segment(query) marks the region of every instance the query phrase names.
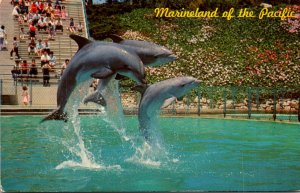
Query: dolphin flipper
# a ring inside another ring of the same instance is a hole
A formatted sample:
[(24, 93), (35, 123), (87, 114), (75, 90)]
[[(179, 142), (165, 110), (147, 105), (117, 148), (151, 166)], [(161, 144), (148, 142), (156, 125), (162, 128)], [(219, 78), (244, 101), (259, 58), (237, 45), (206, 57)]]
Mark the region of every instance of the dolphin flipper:
[(173, 97), (166, 99), (161, 107), (161, 108), (165, 108), (169, 106), (172, 102), (176, 100), (177, 98), (173, 96)]
[(109, 37), (110, 38), (112, 39), (114, 43), (119, 43), (123, 41), (124, 39), (121, 37), (115, 34), (110, 34)]
[(92, 43), (92, 41), (84, 37), (73, 34), (69, 35), (69, 37), (75, 41), (78, 45), (78, 50), (79, 50), (86, 45), (90, 43)]
[(62, 120), (66, 122), (67, 122), (68, 118), (66, 113), (62, 112), (58, 109), (57, 109), (53, 111), (43, 119), (42, 119), (41, 123), (42, 122), (49, 120)]
[(100, 69), (102, 70), (92, 74), (91, 77), (98, 79), (104, 79), (114, 74), (115, 72), (114, 73), (111, 69), (107, 68), (102, 68), (104, 69)]
[(131, 90), (138, 91), (140, 93), (141, 93), (142, 96), (147, 89), (149, 87), (145, 84), (141, 84), (143, 85), (137, 85), (131, 88)]
[(100, 92), (98, 91), (95, 92), (88, 96), (84, 99), (83, 103), (86, 104), (89, 102), (93, 102), (105, 107), (106, 106), (106, 102), (104, 98)]

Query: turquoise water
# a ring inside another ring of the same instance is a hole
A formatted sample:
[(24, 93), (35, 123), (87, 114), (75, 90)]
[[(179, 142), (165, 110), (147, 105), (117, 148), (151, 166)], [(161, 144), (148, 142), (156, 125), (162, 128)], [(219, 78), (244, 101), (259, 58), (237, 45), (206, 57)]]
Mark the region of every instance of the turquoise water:
[(126, 117), (125, 128), (115, 128), (104, 118), (97, 116), (80, 116), (80, 120), (74, 119), (66, 123), (53, 121), (40, 124), (41, 116), (15, 116), (5, 117), (1, 116), (1, 183), (4, 191), (182, 191), (186, 190), (211, 191), (277, 191), (300, 190), (300, 127), (298, 123), (292, 124), (252, 121), (185, 118), (160, 118), (160, 128), (156, 130), (159, 134), (160, 140), (152, 147), (144, 143), (139, 135), (137, 117)]

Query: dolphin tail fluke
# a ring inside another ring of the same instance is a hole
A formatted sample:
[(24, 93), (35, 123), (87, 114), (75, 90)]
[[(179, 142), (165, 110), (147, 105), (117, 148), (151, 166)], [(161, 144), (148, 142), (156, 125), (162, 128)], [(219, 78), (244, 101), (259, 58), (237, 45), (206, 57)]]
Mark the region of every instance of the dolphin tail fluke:
[(98, 104), (102, 106), (106, 106), (106, 102), (104, 98), (101, 93), (96, 91), (96, 92), (93, 93), (86, 97), (83, 101), (84, 104), (87, 104), (89, 102), (93, 102)]
[(92, 42), (92, 41), (84, 37), (73, 34), (69, 35), (69, 37), (75, 41), (78, 45), (78, 50), (79, 50), (86, 45)]
[(53, 111), (43, 119), (42, 118), (41, 123), (45, 121), (52, 120), (62, 120), (66, 122), (67, 122), (68, 118), (66, 113), (64, 112), (62, 112), (58, 109), (57, 109)]

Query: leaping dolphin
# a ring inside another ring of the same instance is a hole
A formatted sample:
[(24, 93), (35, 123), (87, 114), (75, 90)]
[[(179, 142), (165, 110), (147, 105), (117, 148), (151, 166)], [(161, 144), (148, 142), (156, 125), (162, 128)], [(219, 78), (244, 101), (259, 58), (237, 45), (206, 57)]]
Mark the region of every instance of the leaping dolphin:
[[(119, 36), (114, 34), (109, 35), (109, 36), (113, 41), (114, 42), (119, 44), (123, 46), (124, 49), (128, 49), (137, 54), (145, 66), (151, 66), (156, 67), (173, 61), (177, 59), (177, 58), (171, 51), (164, 47), (151, 42), (139, 40), (126, 40)], [(95, 92), (87, 96), (83, 101), (84, 104), (87, 104), (89, 102), (93, 102), (101, 105), (104, 106), (106, 105), (105, 100), (101, 94), (101, 91), (104, 89), (108, 82), (104, 80), (100, 80), (100, 81)], [(117, 75), (116, 79), (121, 79), (122, 77), (123, 76)]]
[(57, 109), (55, 110), (42, 120), (42, 122), (46, 120), (67, 120), (66, 114), (64, 113), (64, 109), (67, 102), (76, 85), (91, 78), (106, 79), (118, 73), (128, 77), (134, 80), (139, 84), (144, 84), (145, 82), (144, 66), (137, 54), (129, 49), (125, 49), (119, 44), (111, 42), (91, 41), (83, 37), (71, 34), (70, 36), (78, 45), (78, 50), (70, 62), (66, 69), (65, 69), (58, 86), (57, 97)]
[(147, 141), (151, 140), (149, 133), (150, 126), (154, 119), (156, 114), (160, 111), (160, 109), (165, 102), (170, 103), (180, 97), (181, 97), (194, 88), (198, 86), (200, 82), (196, 79), (192, 77), (187, 76), (183, 77), (178, 77), (165, 80), (154, 84), (150, 86), (144, 91), (139, 89), (141, 87), (137, 87), (134, 89), (142, 93), (143, 93), (141, 99), (139, 106), (138, 115), (138, 119), (141, 131), (144, 137)]

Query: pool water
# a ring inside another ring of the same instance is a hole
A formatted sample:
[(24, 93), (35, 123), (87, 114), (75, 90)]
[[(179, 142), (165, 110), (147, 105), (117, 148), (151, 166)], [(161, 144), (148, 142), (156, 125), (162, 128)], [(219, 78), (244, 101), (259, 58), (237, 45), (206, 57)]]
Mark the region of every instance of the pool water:
[(125, 117), (125, 129), (115, 127), (108, 121), (100, 116), (81, 116), (67, 123), (52, 121), (40, 124), (41, 116), (4, 116), (0, 117), (1, 125), (1, 185), (5, 191), (186, 191), (190, 190), (205, 191), (277, 191), (300, 190), (300, 123), (291, 124), (272, 122), (216, 119), (180, 118), (159, 118), (160, 127), (156, 130), (160, 137), (156, 145), (150, 146), (143, 142), (143, 138), (139, 134), (137, 117)]

